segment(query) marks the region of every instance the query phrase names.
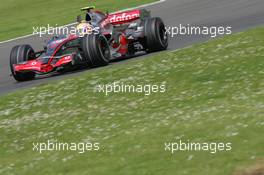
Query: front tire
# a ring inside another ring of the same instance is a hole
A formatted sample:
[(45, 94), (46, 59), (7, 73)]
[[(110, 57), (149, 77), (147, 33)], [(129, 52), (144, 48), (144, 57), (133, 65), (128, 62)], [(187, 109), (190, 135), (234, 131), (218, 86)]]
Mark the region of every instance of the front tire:
[(87, 62), (89, 67), (96, 67), (105, 66), (109, 64), (110, 58), (111, 57), (110, 50), (107, 40), (103, 35), (95, 34), (91, 34), (89, 35), (85, 35), (82, 39), (82, 49)]
[(26, 81), (31, 80), (35, 78), (35, 73), (33, 72), (27, 72), (23, 73), (19, 72), (15, 72), (13, 66), (14, 64), (18, 64), (22, 62), (24, 62), (35, 59), (35, 53), (31, 46), (29, 45), (19, 45), (14, 47), (13, 47), (10, 54), (10, 66), (11, 72), (15, 80), (20, 81)]
[(152, 52), (166, 50), (168, 46), (168, 35), (166, 31), (165, 25), (161, 18), (156, 17), (154, 18), (147, 18), (144, 22), (144, 29), (145, 34), (144, 45), (147, 52)]

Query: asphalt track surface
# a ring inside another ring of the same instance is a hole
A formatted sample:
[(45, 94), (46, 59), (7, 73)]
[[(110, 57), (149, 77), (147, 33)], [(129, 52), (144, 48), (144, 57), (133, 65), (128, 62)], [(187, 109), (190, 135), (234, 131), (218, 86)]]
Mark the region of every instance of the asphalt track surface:
[[(159, 16), (164, 20), (167, 26), (178, 26), (181, 24), (185, 25), (189, 24), (192, 26), (231, 26), (233, 33), (239, 32), (255, 26), (264, 25), (264, 0), (168, 0), (162, 3), (147, 7), (146, 8), (152, 11), (152, 16)], [(8, 93), (13, 91), (30, 87), (38, 84), (45, 83), (59, 79), (80, 74), (85, 71), (79, 71), (65, 75), (55, 76), (26, 82), (18, 83), (10, 76), (9, 57), (10, 52), (13, 46), (20, 44), (31, 44), (35, 50), (40, 50), (43, 48), (44, 38), (39, 38), (39, 36), (31, 36), (26, 38), (0, 44), (0, 95)], [(183, 48), (190, 45), (212, 39), (208, 36), (200, 35), (191, 35), (187, 36), (181, 36), (170, 38), (169, 50), (173, 50)], [(129, 59), (124, 61), (111, 63), (114, 64), (123, 64), (129, 62)], [(92, 71), (95, 69), (85, 70), (86, 71)], [(137, 57), (136, 59), (142, 59), (142, 57)]]

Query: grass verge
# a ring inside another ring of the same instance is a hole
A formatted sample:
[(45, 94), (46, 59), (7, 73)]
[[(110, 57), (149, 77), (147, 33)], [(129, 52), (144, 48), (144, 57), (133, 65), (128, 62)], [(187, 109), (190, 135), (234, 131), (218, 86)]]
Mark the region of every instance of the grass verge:
[(110, 12), (130, 7), (134, 7), (146, 3), (153, 2), (156, 0), (130, 0), (126, 1), (122, 0), (103, 0), (89, 1), (92, 4), (87, 4), (88, 1), (83, 0), (72, 0), (70, 1), (60, 0), (2, 0), (0, 8), (1, 13), (0, 18), (0, 41), (1, 41), (28, 34), (31, 34), (33, 31), (33, 27), (45, 26), (46, 27), (48, 23), (52, 26), (56, 26), (57, 23), (58, 26), (68, 24), (76, 21), (76, 17), (80, 12), (80, 7), (91, 5), (95, 5), (97, 9)]
[[(109, 66), (71, 78), (21, 91), (0, 97), (0, 174), (46, 174), (76, 174), (142, 175), (153, 174), (157, 175), (190, 174), (202, 175), (207, 174), (215, 175), (232, 174), (239, 167), (248, 167), (264, 157), (264, 100), (264, 42), (262, 38), (264, 31), (263, 27), (220, 39), (219, 39), (178, 51), (163, 53), (143, 59), (133, 60), (126, 64)], [(111, 83), (116, 81), (122, 82), (126, 84), (165, 84), (167, 88), (166, 93), (157, 93), (147, 96), (143, 94), (124, 93), (110, 94), (106, 96), (102, 93), (94, 92), (95, 85)], [(100, 151), (82, 154), (66, 151), (58, 151), (39, 153), (32, 151), (32, 142), (47, 142), (47, 140), (56, 140), (61, 142), (76, 143), (85, 141), (100, 142)], [(218, 152), (214, 154), (207, 152), (184, 151), (173, 154), (164, 150), (164, 142), (178, 142), (180, 138), (183, 141), (200, 142), (232, 142), (232, 150), (228, 152)]]

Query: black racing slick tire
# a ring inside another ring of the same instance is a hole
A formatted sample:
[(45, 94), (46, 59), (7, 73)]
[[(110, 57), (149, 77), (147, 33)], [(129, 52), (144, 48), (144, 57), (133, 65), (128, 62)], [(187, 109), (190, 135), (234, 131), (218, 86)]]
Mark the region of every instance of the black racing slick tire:
[(10, 66), (11, 72), (15, 80), (20, 81), (26, 81), (31, 80), (35, 78), (35, 72), (15, 72), (13, 66), (14, 64), (18, 64), (24, 62), (35, 59), (35, 53), (31, 46), (29, 45), (20, 45), (13, 47), (10, 54)]
[(85, 35), (82, 39), (82, 48), (84, 56), (87, 62), (89, 67), (96, 67), (105, 66), (109, 64), (110, 58), (111, 57), (109, 45), (105, 36), (98, 34), (88, 34), (90, 35)]
[(147, 52), (152, 52), (166, 50), (168, 46), (168, 35), (166, 31), (165, 25), (161, 18), (157, 17), (153, 18), (147, 18), (144, 22), (144, 32), (145, 34), (144, 45)]

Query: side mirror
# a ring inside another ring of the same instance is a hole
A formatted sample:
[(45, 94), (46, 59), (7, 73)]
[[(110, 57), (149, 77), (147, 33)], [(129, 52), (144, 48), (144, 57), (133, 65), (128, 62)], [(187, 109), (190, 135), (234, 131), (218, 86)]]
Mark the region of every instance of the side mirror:
[(77, 18), (77, 22), (80, 23), (81, 23), (82, 19), (81, 15), (78, 15)]

